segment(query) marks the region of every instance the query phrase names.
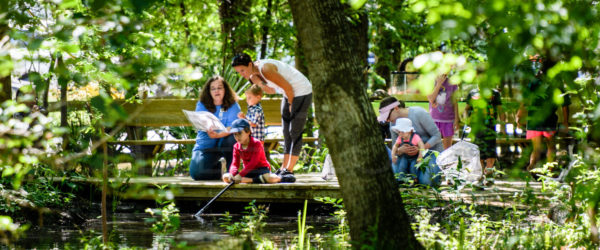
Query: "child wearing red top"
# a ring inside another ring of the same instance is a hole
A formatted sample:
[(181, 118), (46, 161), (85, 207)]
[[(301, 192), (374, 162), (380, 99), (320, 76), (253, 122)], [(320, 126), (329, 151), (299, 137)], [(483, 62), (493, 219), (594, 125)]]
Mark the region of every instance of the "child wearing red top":
[[(250, 123), (244, 119), (238, 119), (233, 122), (229, 132), (233, 133), (234, 137), (237, 142), (233, 148), (233, 158), (229, 173), (223, 174), (223, 181), (229, 183), (233, 181), (237, 183), (279, 183), (281, 178), (270, 172), (270, 165), (266, 159), (263, 144), (258, 140), (254, 139), (251, 135)], [(239, 172), (240, 162), (240, 158), (243, 163), (243, 169)]]

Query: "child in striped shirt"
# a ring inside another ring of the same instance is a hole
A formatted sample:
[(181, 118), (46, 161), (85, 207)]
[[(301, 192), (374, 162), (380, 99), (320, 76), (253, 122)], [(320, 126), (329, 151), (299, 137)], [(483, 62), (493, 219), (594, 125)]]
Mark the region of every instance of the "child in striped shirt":
[(261, 88), (257, 85), (253, 84), (250, 88), (247, 89), (245, 93), (246, 97), (246, 101), (248, 105), (247, 114), (239, 113), (238, 118), (242, 119), (246, 119), (249, 121), (252, 128), (252, 137), (264, 143), (266, 132), (265, 123), (264, 112), (260, 103), (263, 96), (263, 92)]

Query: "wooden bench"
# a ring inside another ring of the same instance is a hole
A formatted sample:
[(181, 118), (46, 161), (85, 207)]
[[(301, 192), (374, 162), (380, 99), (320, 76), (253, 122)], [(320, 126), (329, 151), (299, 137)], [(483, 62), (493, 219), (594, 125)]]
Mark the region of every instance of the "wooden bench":
[[(120, 103), (130, 117), (126, 122), (127, 139), (107, 142), (110, 145), (114, 145), (146, 147), (146, 153), (142, 153), (142, 158), (147, 161), (152, 159), (155, 154), (162, 151), (166, 144), (196, 144), (195, 134), (193, 138), (179, 138), (167, 140), (147, 140), (145, 129), (152, 128), (180, 126), (192, 126), (181, 110), (195, 110), (197, 101), (196, 99), (145, 99), (138, 103)], [(261, 101), (265, 116), (265, 126), (281, 126), (281, 115), (280, 111), (281, 99), (265, 99)], [(264, 145), (267, 157), (270, 157), (270, 151), (276, 149), (283, 140), (283, 138), (266, 138)], [(138, 174), (151, 175), (151, 167), (138, 169)], [(238, 102), (243, 112), (247, 113), (247, 103), (242, 100)], [(319, 138), (311, 137), (304, 137), (302, 142), (316, 142)]]

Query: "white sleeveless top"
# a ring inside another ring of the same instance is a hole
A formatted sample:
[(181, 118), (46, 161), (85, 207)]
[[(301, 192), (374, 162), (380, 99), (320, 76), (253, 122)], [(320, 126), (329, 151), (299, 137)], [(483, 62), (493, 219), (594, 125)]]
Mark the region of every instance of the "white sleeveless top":
[(269, 63), (275, 65), (279, 74), (287, 81), (289, 82), (293, 89), (295, 96), (302, 96), (307, 95), (312, 93), (312, 86), (308, 79), (299, 71), (295, 68), (285, 63), (281, 62), (277, 60), (269, 59), (257, 60), (257, 62), (259, 71), (261, 75), (267, 82), (267, 86), (275, 89), (277, 93), (281, 93), (287, 98), (285, 93), (282, 88), (266, 78), (262, 73), (262, 69), (266, 63)]

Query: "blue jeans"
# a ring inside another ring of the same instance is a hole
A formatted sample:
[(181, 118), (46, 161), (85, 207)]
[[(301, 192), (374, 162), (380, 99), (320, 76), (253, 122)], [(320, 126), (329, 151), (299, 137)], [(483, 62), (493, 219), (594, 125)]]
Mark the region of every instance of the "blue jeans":
[(231, 164), (232, 160), (233, 146), (236, 142), (232, 134), (228, 136), (219, 139), (215, 148), (201, 149), (194, 148), (189, 168), (190, 176), (195, 180), (217, 180), (221, 178), (221, 166), (219, 160), (221, 157), (225, 157), (227, 169)]
[[(392, 164), (392, 168), (395, 174), (399, 174), (399, 180), (401, 180), (406, 174), (410, 174), (416, 177), (419, 184), (431, 186), (435, 186), (439, 185), (441, 177), (439, 175), (440, 169), (436, 163), (436, 157), (434, 153), (430, 151), (421, 159), (424, 161), (429, 161), (428, 165), (422, 170), (420, 170), (415, 167), (416, 163), (416, 159), (412, 160), (405, 156), (399, 156), (397, 162)], [(390, 154), (390, 162), (391, 160), (391, 156)]]
[(415, 167), (416, 161), (417, 158), (413, 157), (409, 157), (404, 155), (398, 157), (396, 163), (392, 163), (392, 167), (395, 174), (398, 174), (398, 181), (403, 181), (405, 178), (407, 173), (412, 178), (418, 177), (417, 170)]

